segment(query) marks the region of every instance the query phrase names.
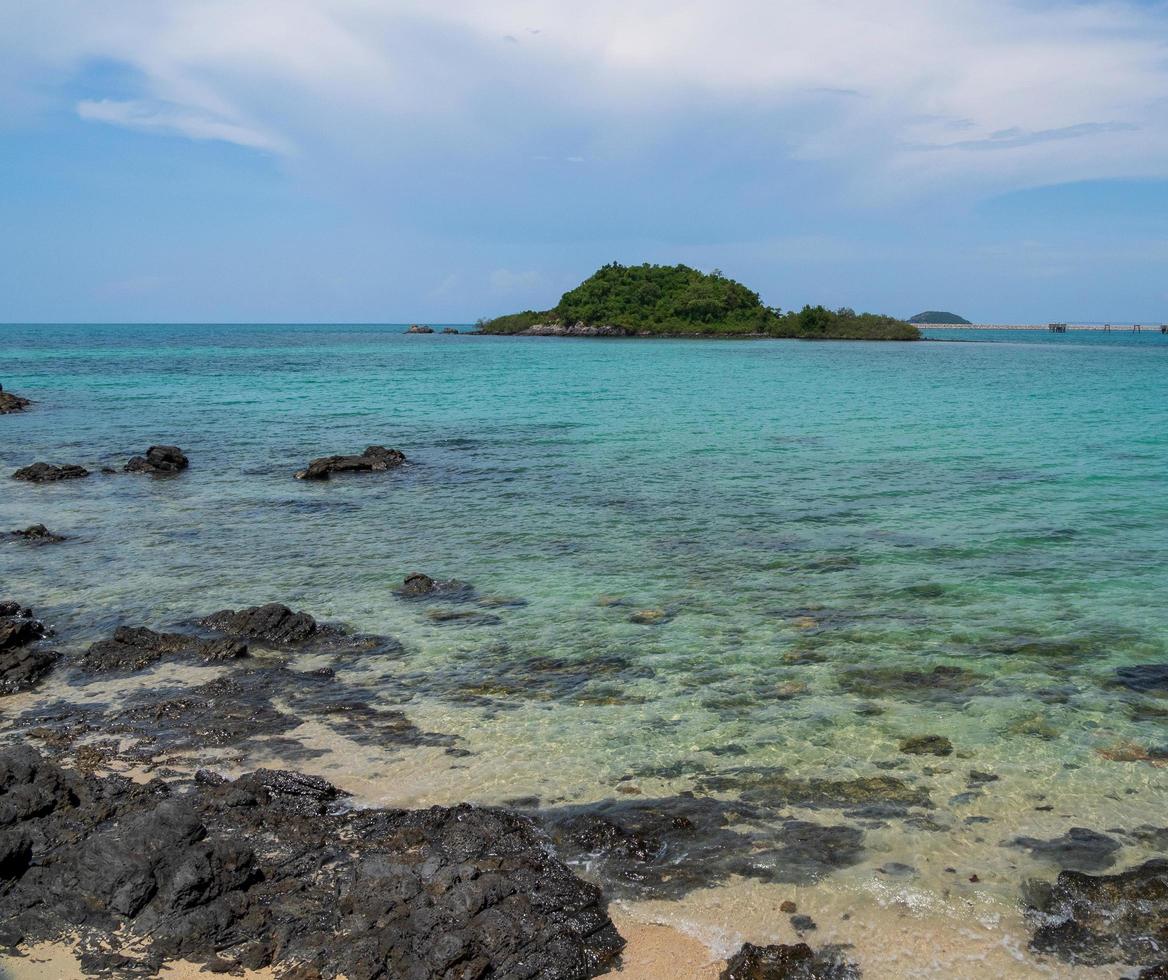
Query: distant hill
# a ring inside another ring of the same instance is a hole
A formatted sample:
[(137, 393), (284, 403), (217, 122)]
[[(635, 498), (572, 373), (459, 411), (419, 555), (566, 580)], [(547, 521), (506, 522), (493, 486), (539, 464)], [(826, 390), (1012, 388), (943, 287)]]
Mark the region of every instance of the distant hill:
[(798, 312), (764, 306), (756, 292), (716, 271), (708, 275), (684, 265), (664, 266), (647, 264), (627, 266), (611, 263), (565, 294), (555, 308), (541, 312), (530, 310), (479, 322), (484, 333), (562, 336), (762, 336), (808, 339), (918, 340), (921, 334), (915, 327), (892, 317), (807, 306)]
[(972, 322), (951, 312), (935, 311), (926, 311), (909, 318), (907, 322), (914, 324), (947, 324), (956, 325), (968, 324)]

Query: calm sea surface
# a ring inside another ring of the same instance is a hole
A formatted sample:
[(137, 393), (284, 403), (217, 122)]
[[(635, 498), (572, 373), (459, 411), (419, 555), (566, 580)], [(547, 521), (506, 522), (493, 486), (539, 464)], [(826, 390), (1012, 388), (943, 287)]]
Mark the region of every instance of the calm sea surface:
[[(400, 638), (404, 655), (352, 668), (375, 696), (430, 730), (460, 735), (473, 756), (455, 759), (434, 748), (379, 753), (324, 730), (304, 734), (329, 751), (309, 765), (372, 800), (409, 804), (539, 797), (543, 804), (700, 794), (755, 797), (770, 775), (831, 782), (890, 776), (930, 795), (929, 820), (906, 820), (876, 798), (846, 805), (808, 799), (783, 813), (863, 831), (862, 853), (845, 866), (783, 884), (727, 879), (714, 888), (629, 905), (686, 927), (714, 945), (792, 936), (776, 904), (793, 895), (820, 924), (817, 939), (853, 942), (870, 964), (907, 976), (858, 924), (882, 916), (953, 929), (969, 958), (1005, 946), (1020, 976), (1033, 968), (1016, 911), (1020, 881), (1067, 867), (1066, 852), (1004, 845), (1020, 837), (1049, 842), (1076, 826), (1108, 834), (1119, 846), (1108, 860), (1118, 869), (1156, 853), (1154, 829), (1168, 824), (1168, 693), (1117, 684), (1117, 667), (1168, 662), (1168, 336), (938, 331), (941, 342), (899, 344), (639, 340), (605, 341), (403, 335), (399, 326), (0, 326), (0, 383), (38, 402), (28, 414), (0, 418), (0, 471), (40, 460), (117, 466), (152, 443), (177, 443), (191, 456), (191, 470), (174, 481), (111, 475), (44, 487), (3, 481), (0, 530), (42, 522), (71, 540), (41, 549), (0, 542), (0, 592), (28, 603), (56, 625), (68, 651), (124, 623), (165, 627), (217, 609), (277, 600), (356, 629)], [(291, 474), (313, 456), (359, 450), (372, 442), (403, 449), (413, 465), (389, 474), (300, 483)], [(449, 607), (472, 616), (443, 622), (435, 606), (403, 603), (391, 591), (413, 569), (472, 582), (482, 602)], [(956, 750), (948, 757), (902, 755), (904, 737), (943, 734)], [(99, 692), (116, 704), (116, 681)], [(46, 693), (67, 690), (65, 674)]]

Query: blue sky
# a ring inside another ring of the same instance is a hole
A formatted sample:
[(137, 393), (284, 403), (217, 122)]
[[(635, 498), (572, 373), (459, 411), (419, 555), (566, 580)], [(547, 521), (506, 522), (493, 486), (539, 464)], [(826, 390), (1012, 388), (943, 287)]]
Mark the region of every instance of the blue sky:
[(735, 276), (783, 308), (818, 302), (906, 315), (928, 308), (951, 309), (980, 321), (1098, 320), (1164, 322), (1168, 311), (1168, 3), (1029, 0), (640, 0), (568, 3), (387, 0), (4, 0), (0, 19), (0, 320), (463, 321), (520, 308), (546, 306), (605, 261), (683, 262)]

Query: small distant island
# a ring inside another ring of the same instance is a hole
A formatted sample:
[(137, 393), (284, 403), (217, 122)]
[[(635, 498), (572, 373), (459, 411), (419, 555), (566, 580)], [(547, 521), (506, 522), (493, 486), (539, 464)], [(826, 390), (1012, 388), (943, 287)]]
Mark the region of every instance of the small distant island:
[(543, 312), (531, 310), (479, 321), (478, 328), (486, 334), (609, 337), (650, 336), (677, 337), (758, 337), (853, 340), (920, 340), (918, 328), (897, 318), (845, 309), (833, 310), (820, 306), (805, 306), (799, 312), (764, 306), (757, 293), (717, 271), (707, 274), (684, 265), (667, 266), (647, 264), (629, 266), (611, 262), (575, 288), (563, 294), (557, 306)]
[(937, 311), (925, 311), (909, 318), (907, 322), (913, 324), (935, 324), (958, 325), (971, 325), (971, 321), (951, 312)]

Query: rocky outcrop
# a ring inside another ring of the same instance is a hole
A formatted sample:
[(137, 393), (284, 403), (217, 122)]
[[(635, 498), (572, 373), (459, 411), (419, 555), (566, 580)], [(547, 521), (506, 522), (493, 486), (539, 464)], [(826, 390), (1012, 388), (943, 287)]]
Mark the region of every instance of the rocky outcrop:
[(79, 465), (69, 464), (58, 465), (42, 462), (38, 462), (17, 470), (13, 475), (13, 479), (36, 483), (42, 483), (83, 478), (89, 475), (89, 471)]
[(36, 524), (23, 529), (17, 529), (10, 532), (6, 535), (0, 534), (0, 538), (8, 537), (14, 539), (26, 541), (35, 544), (46, 544), (63, 542), (67, 538), (49, 531), (43, 524)]
[(327, 480), (335, 473), (358, 472), (381, 472), (398, 467), (407, 462), (405, 455), (398, 450), (374, 445), (367, 447), (361, 455), (338, 455), (318, 458), (311, 461), (305, 469), (296, 472), (295, 478), (305, 480)]
[(173, 475), (188, 468), (189, 460), (179, 447), (171, 445), (156, 445), (148, 448), (145, 455), (132, 457), (123, 468), (125, 472), (155, 475)]
[(1168, 945), (1168, 858), (1149, 861), (1120, 874), (1095, 876), (1077, 871), (1062, 871), (1055, 882), (1029, 882), (1024, 890), (1024, 903), (1034, 928), (1030, 945), (1037, 952), (1055, 955), (1069, 963), (1091, 965), (1121, 963), (1152, 968), (1163, 962)]
[(303, 611), (295, 612), (288, 607), (278, 603), (269, 603), (264, 605), (245, 608), (238, 611), (229, 609), (221, 610), (203, 619), (201, 625), (221, 632), (283, 646), (300, 644), (313, 638), (322, 632), (322, 628), (311, 615)]
[(345, 976), (358, 980), (389, 976), (425, 980), (496, 977), (583, 980), (606, 970), (624, 944), (608, 917), (600, 889), (579, 879), (547, 852), (544, 841), (526, 820), (506, 811), (463, 806), (413, 811), (346, 808), (342, 793), (321, 778), (261, 769), (231, 781), (204, 771), (185, 793), (157, 780), (142, 786), (120, 776), (100, 778), (64, 770), (26, 747), (0, 752), (0, 864), (7, 885), (0, 894), (0, 944), (66, 939), (118, 951), (87, 954), (84, 968), (94, 972), (153, 972), (173, 958), (203, 962), (216, 972), (273, 967), (303, 976)]
[(862, 974), (856, 965), (845, 958), (839, 948), (829, 946), (817, 952), (805, 943), (789, 945), (772, 945), (761, 947), (746, 942), (730, 959), (720, 975), (720, 980), (858, 980)]
[(0, 603), (0, 695), (7, 695), (31, 688), (50, 671), (58, 658), (58, 654), (54, 651), (42, 649), (37, 642), (51, 635), (51, 631), (45, 624), (34, 617), (30, 609), (23, 608), (17, 602), (5, 601)]
[(572, 324), (551, 323), (543, 324), (536, 324), (522, 331), (521, 335), (536, 336), (563, 337), (626, 337), (633, 336), (634, 332), (626, 328), (614, 325), (597, 325), (579, 322)]
[(442, 329), (441, 333), (445, 335), (457, 335), (461, 332), (457, 328), (451, 327), (446, 327)]
[(160, 633), (142, 627), (119, 627), (111, 638), (94, 643), (74, 664), (85, 673), (140, 670), (170, 655), (180, 655), (195, 658), (207, 663), (228, 661), (248, 656), (248, 649), (245, 643), (232, 639), (205, 640), (190, 635), (175, 633)]
[(434, 329), (426, 325), (413, 324), (408, 328), (407, 333), (412, 334), (430, 334), (434, 333)]
[(23, 412), (32, 402), (28, 399), (18, 396), (11, 392), (6, 391), (0, 385), (0, 414), (8, 414), (12, 413)]

